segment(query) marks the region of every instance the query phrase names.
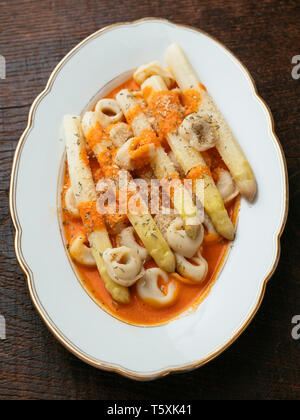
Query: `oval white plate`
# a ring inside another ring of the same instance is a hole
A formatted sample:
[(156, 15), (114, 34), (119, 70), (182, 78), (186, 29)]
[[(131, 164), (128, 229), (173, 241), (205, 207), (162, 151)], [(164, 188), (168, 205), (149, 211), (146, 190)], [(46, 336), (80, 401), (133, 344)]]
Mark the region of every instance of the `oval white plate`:
[[(12, 216), (16, 230), (16, 253), (20, 264), (26, 274), (32, 299), (38, 311), (54, 335), (73, 353), (86, 362), (100, 368), (114, 371), (136, 379), (152, 379), (174, 371), (188, 370), (204, 364), (226, 349), (247, 326), (260, 306), (267, 281), (275, 270), (279, 257), (279, 240), (286, 220), (288, 195), (285, 159), (279, 142), (274, 133), (271, 114), (257, 93), (251, 77), (241, 63), (222, 45), (203, 32), (159, 19), (147, 19), (136, 22), (117, 24), (99, 31), (82, 42), (69, 53), (54, 70), (44, 91), (35, 101), (30, 111), (28, 126), (21, 138), (15, 156), (11, 180), (10, 203)], [(67, 113), (79, 114), (99, 89), (120, 74), (155, 59), (163, 60), (165, 50), (172, 41), (180, 43), (189, 57), (201, 80), (205, 84), (228, 121), (252, 165), (258, 182), (259, 190), (256, 202), (251, 205), (242, 200), (237, 236), (227, 263), (207, 299), (201, 304), (196, 312), (162, 326), (146, 328), (131, 326), (117, 320), (98, 307), (79, 284), (69, 262), (61, 239), (56, 208), (58, 175), (65, 145), (60, 140), (60, 129), (63, 115)]]

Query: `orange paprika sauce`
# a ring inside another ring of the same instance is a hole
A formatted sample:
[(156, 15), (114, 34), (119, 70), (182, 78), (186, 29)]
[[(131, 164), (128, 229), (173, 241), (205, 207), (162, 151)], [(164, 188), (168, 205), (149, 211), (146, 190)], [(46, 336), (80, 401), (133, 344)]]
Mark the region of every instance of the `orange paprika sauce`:
[[(165, 307), (156, 307), (148, 305), (138, 296), (135, 285), (130, 288), (131, 298), (130, 303), (126, 305), (115, 302), (107, 291), (96, 267), (87, 267), (74, 262), (74, 264), (84, 287), (97, 303), (112, 315), (125, 322), (137, 325), (157, 325), (165, 323), (177, 317), (185, 311), (191, 308), (196, 309), (201, 302), (207, 297), (226, 258), (229, 248), (229, 242), (221, 237), (214, 238), (216, 235), (206, 233), (202, 246), (202, 255), (206, 260), (208, 264), (208, 272), (205, 281), (199, 285), (182, 282), (169, 276), (173, 280), (176, 282), (178, 289), (178, 298), (171, 306)], [(68, 248), (74, 239), (79, 233), (84, 235), (84, 228), (80, 219), (76, 219), (65, 210), (65, 193), (70, 186), (70, 182), (68, 172), (68, 168), (66, 167), (64, 178), (64, 183), (61, 195), (62, 215), (65, 238)], [(211, 168), (212, 172), (220, 168), (227, 168), (215, 148), (205, 152), (205, 159)], [(228, 212), (235, 225), (236, 224), (240, 205), (240, 198), (238, 197), (227, 205)], [(121, 89), (129, 89), (138, 90), (139, 86), (131, 79), (112, 91), (107, 97), (114, 98)], [(91, 168), (95, 182), (99, 180), (100, 167), (97, 161), (93, 156), (89, 155), (89, 159)], [(145, 264), (145, 268), (156, 267), (155, 263), (152, 260)], [(116, 243), (116, 238), (111, 236), (113, 247)]]

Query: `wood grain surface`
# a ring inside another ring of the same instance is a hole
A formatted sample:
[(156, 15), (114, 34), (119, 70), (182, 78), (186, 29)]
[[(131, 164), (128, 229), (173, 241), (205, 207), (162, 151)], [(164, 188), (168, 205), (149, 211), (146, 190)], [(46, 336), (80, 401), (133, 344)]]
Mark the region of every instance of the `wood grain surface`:
[[(0, 81), (0, 314), (5, 316), (7, 324), (7, 339), (0, 341), (0, 399), (253, 399), (300, 399), (300, 341), (291, 339), (292, 317), (300, 312), (300, 256), (299, 252), (300, 156), (299, 128), (300, 80), (291, 78), (292, 56), (299, 54), (299, 22), (300, 18), (299, 1), (207, 0), (162, 1), (154, 0), (124, 1), (66, 0), (0, 0), (0, 52), (7, 60), (7, 79)], [(16, 261), (14, 249), (14, 231), (9, 213), (8, 202), (10, 174), (14, 151), (19, 138), (26, 125), (29, 108), (34, 99), (43, 89), (51, 72), (60, 59), (82, 39), (102, 27), (116, 22), (133, 20), (148, 16), (164, 17), (179, 23), (189, 24), (209, 32), (234, 52), (248, 68), (256, 82), (259, 92), (269, 105), (275, 120), (276, 130), (285, 152), (288, 166), (290, 187), (290, 213), (286, 229), (282, 239), (282, 255), (277, 271), (269, 283), (262, 306), (251, 325), (233, 346), (211, 363), (193, 372), (173, 375), (153, 382), (139, 383), (114, 374), (100, 371), (84, 364), (69, 353), (56, 341), (40, 319), (31, 302), (23, 274)]]

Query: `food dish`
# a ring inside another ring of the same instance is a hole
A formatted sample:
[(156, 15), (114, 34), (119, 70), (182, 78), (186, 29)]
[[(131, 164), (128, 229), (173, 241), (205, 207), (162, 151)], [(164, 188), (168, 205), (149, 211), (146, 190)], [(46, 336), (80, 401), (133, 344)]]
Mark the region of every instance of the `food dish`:
[(138, 325), (157, 325), (166, 322), (192, 307), (194, 311), (211, 287), (222, 265), (229, 246), (229, 241), (234, 239), (240, 192), (250, 201), (254, 200), (257, 189), (256, 181), (250, 165), (227, 123), (193, 70), (181, 47), (176, 43), (167, 48), (166, 55), (168, 70), (156, 61), (138, 67), (131, 78), (98, 100), (90, 110), (83, 113), (83, 117), (67, 115), (64, 119), (64, 135), (67, 153), (67, 164), (61, 197), (64, 229), (68, 249), (85, 287), (106, 310), (121, 320)]
[[(52, 74), (45, 89), (33, 103), (29, 116), (28, 125), (20, 140), (15, 156), (11, 178), (10, 201), (11, 214), (16, 230), (16, 252), (18, 260), (26, 275), (31, 298), (38, 312), (55, 337), (70, 351), (84, 361), (98, 368), (117, 372), (134, 379), (147, 380), (160, 377), (169, 373), (193, 369), (207, 363), (227, 348), (247, 327), (261, 304), (267, 282), (276, 269), (280, 252), (280, 237), (286, 222), (288, 203), (287, 172), (283, 152), (274, 131), (272, 117), (266, 105), (258, 95), (250, 75), (238, 59), (221, 44), (208, 35), (196, 29), (179, 25), (160, 19), (148, 19), (140, 21), (114, 25), (93, 34), (77, 46), (61, 61)], [(156, 59), (163, 60), (163, 53), (172, 42), (180, 43), (204, 84), (205, 83), (239, 141), (254, 170), (259, 190), (254, 206), (243, 199), (239, 214), (238, 232), (226, 263), (208, 296), (191, 314), (159, 326), (142, 328), (122, 322), (99, 308), (92, 295), (84, 293), (74, 266), (68, 263), (68, 255), (60, 238), (61, 217), (56, 211), (64, 176), (65, 146), (58, 128), (66, 111), (78, 116), (89, 102), (94, 103), (97, 98), (91, 99), (100, 86), (104, 86), (98, 97), (103, 97), (130, 77), (128, 70)], [(57, 173), (62, 174), (57, 186)], [(33, 222), (33, 202), (35, 210)]]

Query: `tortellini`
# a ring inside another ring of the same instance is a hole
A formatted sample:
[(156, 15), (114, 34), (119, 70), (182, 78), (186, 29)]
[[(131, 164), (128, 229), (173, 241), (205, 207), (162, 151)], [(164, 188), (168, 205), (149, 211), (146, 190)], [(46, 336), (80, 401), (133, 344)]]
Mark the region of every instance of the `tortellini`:
[(190, 280), (196, 283), (200, 283), (204, 281), (206, 277), (208, 270), (208, 265), (206, 260), (201, 255), (200, 251), (198, 251), (198, 254), (189, 261), (181, 255), (177, 253), (175, 254), (177, 263), (177, 270), (181, 276)]
[(216, 142), (216, 138), (213, 126), (209, 121), (202, 116), (198, 115), (196, 112), (187, 116), (183, 121), (180, 126), (179, 132), (182, 137), (188, 141), (192, 147), (201, 152), (209, 149), (215, 146)]
[(170, 225), (167, 230), (167, 240), (172, 249), (176, 252), (184, 257), (190, 258), (193, 257), (199, 248), (203, 240), (204, 234), (204, 229), (202, 225), (200, 225), (199, 232), (195, 239), (191, 239), (187, 234), (184, 228), (183, 220), (178, 216)]
[(119, 238), (120, 245), (128, 247), (136, 251), (138, 255), (139, 255), (143, 262), (149, 259), (150, 256), (146, 248), (138, 244), (135, 238), (134, 233), (134, 228), (132, 227), (127, 227), (120, 233)]
[(123, 286), (127, 287), (131, 286), (144, 275), (143, 261), (136, 251), (125, 246), (122, 246), (118, 248), (107, 249), (103, 254), (103, 257), (107, 271), (110, 277), (117, 283)]
[(71, 186), (66, 192), (65, 197), (65, 206), (68, 212), (74, 217), (79, 218), (80, 216), (79, 210), (78, 209), (76, 199)]
[[(178, 296), (178, 288), (176, 282), (173, 280), (169, 281), (168, 275), (164, 271), (159, 268), (148, 268), (143, 277), (138, 281), (137, 286), (137, 292), (140, 298), (150, 305), (160, 307), (164, 306), (168, 306), (174, 303)], [(166, 285), (162, 285), (160, 289), (158, 282), (161, 277)], [(161, 288), (166, 287), (167, 289), (166, 293), (163, 292)]]
[(86, 266), (96, 266), (96, 263), (91, 250), (85, 243), (87, 240), (86, 236), (83, 234), (79, 234), (72, 242), (69, 249), (71, 257), (78, 263), (79, 263)]
[(142, 85), (145, 81), (147, 79), (152, 76), (161, 76), (169, 89), (173, 85), (175, 81), (175, 80), (173, 76), (169, 70), (165, 69), (162, 68), (160, 62), (156, 61), (153, 61), (148, 64), (140, 66), (136, 71), (133, 76), (134, 80), (140, 85)]
[(224, 169), (220, 169), (219, 172), (219, 178), (216, 185), (221, 195), (221, 196), (225, 203), (229, 202), (239, 194), (239, 191), (236, 184), (233, 179), (230, 173)]

